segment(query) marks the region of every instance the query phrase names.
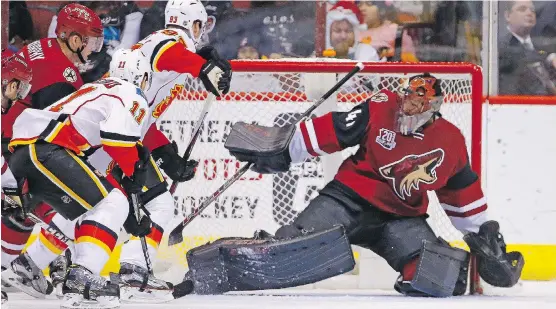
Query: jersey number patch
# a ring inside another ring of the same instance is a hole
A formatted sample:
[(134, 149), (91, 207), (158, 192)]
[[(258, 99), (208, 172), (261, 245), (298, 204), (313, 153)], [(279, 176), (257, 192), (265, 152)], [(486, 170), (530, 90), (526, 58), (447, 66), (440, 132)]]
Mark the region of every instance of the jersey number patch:
[(139, 104), (136, 100), (135, 102), (134, 100), (132, 108), (130, 110), (131, 113), (138, 124), (141, 124), (142, 120), (143, 120), (146, 113), (145, 109), (143, 108), (139, 109)]

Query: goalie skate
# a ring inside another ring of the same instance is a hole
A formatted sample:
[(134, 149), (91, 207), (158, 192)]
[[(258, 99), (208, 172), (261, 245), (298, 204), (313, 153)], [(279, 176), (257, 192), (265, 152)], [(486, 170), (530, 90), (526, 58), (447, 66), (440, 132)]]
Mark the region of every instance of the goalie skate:
[(148, 273), (147, 269), (136, 265), (123, 262), (121, 265), (119, 274), (112, 273), (110, 276), (112, 282), (119, 284), (120, 288), (121, 298), (122, 302), (145, 303), (157, 303), (166, 302), (174, 299), (172, 294), (173, 290), (173, 285), (170, 283), (163, 280), (159, 279)]
[(80, 309), (84, 308), (91, 309), (108, 309), (120, 307), (119, 292), (119, 287), (100, 276), (92, 274), (88, 269), (78, 265), (71, 265), (68, 270), (66, 279), (63, 285), (63, 298), (61, 308), (74, 309)]
[(2, 271), (2, 280), (12, 286), (33, 297), (42, 299), (52, 293), (53, 289), (52, 285), (43, 274), (42, 272), (29, 257), (26, 253), (22, 254), (11, 263), (10, 267)]

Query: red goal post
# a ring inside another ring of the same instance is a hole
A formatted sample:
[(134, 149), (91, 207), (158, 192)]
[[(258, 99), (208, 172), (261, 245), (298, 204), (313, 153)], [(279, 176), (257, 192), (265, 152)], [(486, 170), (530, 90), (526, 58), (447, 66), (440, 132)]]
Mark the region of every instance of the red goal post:
[[(196, 177), (191, 181), (179, 187), (174, 198), (176, 203), (174, 226), (242, 166), (223, 147), (226, 135), (233, 123), (237, 121), (250, 121), (265, 125), (286, 125), (305, 110), (340, 78), (354, 67), (356, 62), (331, 59), (289, 59), (273, 60), (232, 61), (233, 74), (231, 91), (213, 103), (203, 127), (201, 135), (191, 157), (200, 161)], [(233, 236), (249, 237), (257, 229), (265, 229), (272, 233), (281, 225), (288, 224), (307, 204), (324, 184), (332, 178), (339, 164), (350, 152), (346, 152), (311, 160), (293, 167), (291, 172), (274, 175), (261, 175), (250, 171), (200, 216), (194, 220), (184, 231), (185, 242), (177, 247), (161, 248), (158, 270), (178, 274), (174, 267), (186, 267), (185, 254), (189, 249), (220, 237)], [(317, 116), (333, 110), (347, 110), (362, 102), (383, 86), (394, 91), (399, 91), (405, 80), (412, 75), (428, 72), (440, 78), (445, 95), (441, 113), (462, 130), (468, 144), (472, 168), (481, 176), (482, 96), (482, 72), (480, 66), (464, 63), (364, 63), (366, 67), (314, 112)], [(170, 106), (158, 123), (161, 129), (180, 146), (180, 150), (185, 149), (195, 122), (208, 95), (198, 80), (188, 78), (183, 86), (176, 90), (174, 99), (179, 100)], [(461, 245), (461, 234), (453, 228), (438, 202), (431, 199), (429, 222), (437, 234), (452, 242)], [(471, 282), (478, 282), (473, 266)], [(391, 288), (394, 279), (388, 278), (386, 285)]]

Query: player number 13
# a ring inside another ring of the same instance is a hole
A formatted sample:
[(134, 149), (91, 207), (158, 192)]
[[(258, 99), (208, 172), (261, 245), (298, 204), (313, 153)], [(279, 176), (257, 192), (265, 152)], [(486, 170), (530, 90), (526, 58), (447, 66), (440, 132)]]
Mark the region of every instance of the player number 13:
[(139, 104), (136, 100), (135, 102), (134, 100), (133, 105), (130, 110), (131, 113), (138, 124), (142, 124), (141, 123), (146, 113), (145, 109), (143, 108), (139, 109)]

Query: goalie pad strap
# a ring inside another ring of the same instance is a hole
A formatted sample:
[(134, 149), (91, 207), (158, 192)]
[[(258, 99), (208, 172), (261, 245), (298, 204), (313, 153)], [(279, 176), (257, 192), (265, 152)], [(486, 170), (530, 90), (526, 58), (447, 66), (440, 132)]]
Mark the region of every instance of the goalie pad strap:
[(435, 297), (445, 297), (452, 296), (462, 268), (466, 270), (469, 262), (469, 254), (464, 250), (425, 240), (421, 251), (415, 274), (410, 284), (413, 289)]
[(238, 122), (232, 126), (232, 129), (225, 143), (225, 148), (229, 150), (231, 154), (241, 161), (243, 161), (255, 163), (255, 168), (258, 172), (265, 173), (271, 173), (287, 171), (291, 162), (291, 158), (289, 152), (289, 145), (295, 132), (295, 126), (291, 125), (280, 127), (269, 127), (252, 124), (248, 124), (244, 122)]
[(230, 291), (241, 291), (271, 289), (299, 286), (315, 282), (350, 271), (355, 265), (351, 248), (344, 230), (340, 225), (331, 229), (286, 240), (261, 240), (234, 238), (221, 240), (189, 251), (187, 257), (190, 270), (188, 279), (193, 280), (196, 294), (219, 294)]

